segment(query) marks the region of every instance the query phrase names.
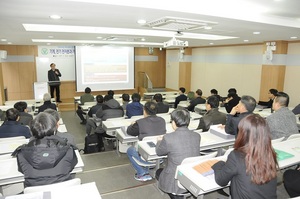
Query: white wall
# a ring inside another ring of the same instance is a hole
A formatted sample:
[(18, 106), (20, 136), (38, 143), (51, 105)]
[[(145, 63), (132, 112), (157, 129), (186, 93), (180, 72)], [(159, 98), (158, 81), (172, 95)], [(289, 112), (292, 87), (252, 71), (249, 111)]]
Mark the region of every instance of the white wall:
[(176, 50), (167, 50), (166, 53), (166, 88), (175, 89), (173, 90), (178, 90), (179, 86), (179, 78), (178, 80), (179, 74), (179, 57), (178, 53), (179, 51), (178, 49)]
[(242, 46), (207, 48), (195, 48), (192, 52), (192, 66), (191, 87), (194, 92), (198, 88), (202, 89), (204, 96), (209, 96), (212, 88), (218, 89), (220, 96), (226, 96), (228, 89), (233, 87), (237, 89), (239, 95), (250, 95), (257, 99), (259, 98), (261, 74), (262, 58), (262, 45), (252, 45), (250, 46)]
[[(259, 100), (261, 77), (261, 69), (262, 65), (286, 65), (286, 69), (284, 85), (284, 90), (290, 97), (290, 102), (289, 106), (293, 107), (300, 103), (299, 87), (300, 85), (300, 43), (288, 43), (288, 55), (273, 55), (273, 61), (266, 61), (263, 55), (263, 45), (236, 46), (200, 48), (193, 48), (192, 52), (192, 56), (190, 60), (192, 62), (191, 89), (194, 91), (199, 88), (203, 90), (203, 95), (206, 96), (210, 95), (210, 91), (213, 87), (218, 90), (221, 96), (226, 96), (229, 88), (234, 87), (237, 89), (240, 96), (245, 95), (250, 95)], [(178, 50), (167, 50), (166, 88), (178, 89), (178, 81), (179, 63)]]
[(290, 43), (288, 46), (288, 50), (286, 68), (285, 78), (284, 87), (284, 92), (286, 92), (290, 97), (290, 102), (289, 106), (291, 107), (295, 107), (296, 105), (300, 103), (300, 94), (299, 90), (300, 84), (300, 43)]

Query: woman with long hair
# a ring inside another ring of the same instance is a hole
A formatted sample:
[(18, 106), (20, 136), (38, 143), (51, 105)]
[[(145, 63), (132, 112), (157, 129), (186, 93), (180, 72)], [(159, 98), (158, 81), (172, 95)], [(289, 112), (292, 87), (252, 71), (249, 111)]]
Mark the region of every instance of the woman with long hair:
[(243, 198), (256, 199), (264, 198), (269, 199), (277, 198), (276, 192), (277, 180), (277, 168), (278, 166), (276, 158), (276, 154), (271, 143), (270, 130), (264, 118), (263, 118), (257, 114), (251, 114), (241, 120), (238, 126), (239, 132), (234, 145), (234, 150), (230, 153), (226, 162), (220, 161), (211, 167), (214, 169), (216, 182), (221, 186), (226, 186), (230, 181), (230, 192), (232, 199), (238, 198), (239, 199)]

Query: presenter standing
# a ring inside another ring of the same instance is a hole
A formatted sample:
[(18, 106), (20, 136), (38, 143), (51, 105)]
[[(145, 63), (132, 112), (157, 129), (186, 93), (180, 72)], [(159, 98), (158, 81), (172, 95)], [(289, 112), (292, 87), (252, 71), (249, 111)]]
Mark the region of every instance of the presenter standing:
[(56, 90), (56, 102), (63, 102), (60, 99), (60, 81), (59, 77), (61, 77), (61, 74), (59, 70), (57, 68), (56, 70), (56, 65), (53, 63), (50, 64), (51, 69), (48, 72), (48, 78), (50, 89), (51, 98), (54, 98), (54, 90)]

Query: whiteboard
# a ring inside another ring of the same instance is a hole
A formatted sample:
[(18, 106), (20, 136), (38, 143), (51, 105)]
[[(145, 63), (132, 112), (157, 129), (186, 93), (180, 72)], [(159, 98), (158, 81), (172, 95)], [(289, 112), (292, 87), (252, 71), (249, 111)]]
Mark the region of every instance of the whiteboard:
[(46, 82), (34, 82), (34, 92), (35, 100), (41, 100), (43, 99), (43, 95), (46, 93), (49, 93), (48, 88), (48, 83)]
[[(56, 64), (56, 68), (60, 71), (62, 75), (60, 78), (61, 81), (74, 81), (75, 79), (75, 53), (71, 51), (71, 54), (64, 54), (62, 50), (66, 49), (69, 50), (74, 50), (75, 47), (73, 46), (68, 47), (64, 46), (38, 46), (38, 57), (36, 57), (36, 61), (37, 81), (40, 82), (48, 82), (48, 72), (51, 68), (50, 67), (51, 62)], [(60, 53), (55, 53), (59, 50), (61, 50)], [(46, 50), (49, 53), (45, 54)]]

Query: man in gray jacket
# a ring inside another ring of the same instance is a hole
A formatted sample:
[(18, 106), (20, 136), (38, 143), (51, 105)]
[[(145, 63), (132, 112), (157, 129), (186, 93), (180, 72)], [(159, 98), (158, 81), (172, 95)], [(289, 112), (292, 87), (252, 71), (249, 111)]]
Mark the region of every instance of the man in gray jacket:
[[(157, 104), (153, 102), (147, 102), (143, 108), (143, 110), (144, 118), (138, 120), (130, 125), (127, 129), (127, 133), (128, 135), (137, 136), (139, 140), (143, 140), (144, 137), (162, 135), (166, 133), (166, 124), (164, 119), (160, 117), (156, 116), (157, 110)], [(146, 165), (149, 163), (143, 160), (142, 160), (138, 152), (134, 146), (130, 146), (127, 151), (127, 155), (132, 165), (136, 171), (134, 178), (139, 181), (147, 181), (152, 179), (152, 178), (149, 174), (149, 167), (143, 167), (138, 164), (134, 159), (134, 158), (141, 162), (142, 162)]]
[(283, 92), (278, 92), (277, 95), (274, 100), (273, 103), (272, 107), (275, 112), (266, 118), (268, 124), (270, 128), (271, 134), (271, 138), (274, 139), (282, 137), (288, 138), (291, 134), (294, 134), (299, 133), (296, 121), (296, 118), (293, 112), (288, 109), (289, 99), (289, 95)]
[(166, 167), (163, 169), (158, 169), (156, 173), (156, 178), (159, 180), (158, 187), (172, 198), (179, 198), (171, 193), (179, 194), (184, 192), (185, 190), (178, 188), (178, 181), (174, 178), (177, 166), (181, 164), (181, 163), (185, 158), (199, 156), (200, 154), (200, 134), (194, 132), (188, 129), (188, 127), (190, 120), (190, 115), (188, 111), (184, 109), (175, 109), (171, 114), (172, 127), (175, 131), (171, 133), (164, 135), (162, 139), (158, 139), (158, 142), (156, 146), (156, 151), (157, 155), (162, 156), (168, 155), (168, 159)]

